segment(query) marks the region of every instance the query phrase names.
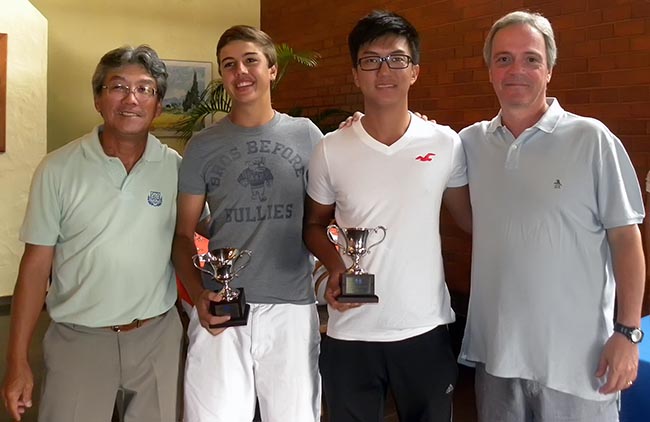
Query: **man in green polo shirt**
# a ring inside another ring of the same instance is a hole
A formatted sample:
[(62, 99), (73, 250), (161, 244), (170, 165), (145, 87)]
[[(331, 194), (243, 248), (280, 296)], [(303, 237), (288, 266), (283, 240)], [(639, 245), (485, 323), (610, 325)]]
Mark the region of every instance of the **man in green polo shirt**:
[(28, 347), (40, 312), (45, 301), (52, 321), (43, 341), (45, 372), (38, 419), (47, 421), (86, 422), (110, 420), (117, 394), (125, 398), (124, 421), (176, 421), (177, 387), (182, 328), (174, 304), (176, 297), (175, 277), (170, 257), (176, 210), (177, 174), (181, 157), (148, 133), (152, 120), (160, 114), (167, 83), (167, 69), (154, 50), (146, 46), (117, 48), (102, 56), (92, 80), (95, 107), (105, 122), (89, 133), (46, 156), (35, 172), (24, 222), (19, 235), (25, 246), (13, 299), (7, 371), (3, 384), (3, 398), (11, 416), (17, 421), (32, 404), (33, 377), (28, 360)]

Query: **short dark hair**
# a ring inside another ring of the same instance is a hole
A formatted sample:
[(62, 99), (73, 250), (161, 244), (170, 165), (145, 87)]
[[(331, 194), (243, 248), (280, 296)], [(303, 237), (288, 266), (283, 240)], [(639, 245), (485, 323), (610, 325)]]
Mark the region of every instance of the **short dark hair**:
[(246, 25), (237, 25), (228, 29), (223, 33), (218, 41), (216, 51), (217, 58), (220, 72), (221, 59), (220, 54), (222, 49), (229, 43), (237, 41), (251, 42), (259, 47), (266, 58), (268, 63), (269, 69), (277, 63), (277, 55), (275, 46), (270, 36), (263, 31), (254, 27)]
[(407, 41), (410, 49), (410, 53), (413, 64), (419, 64), (420, 50), (420, 39), (417, 31), (410, 22), (403, 17), (392, 12), (375, 10), (359, 20), (348, 36), (348, 43), (353, 67), (357, 67), (359, 49), (364, 46), (380, 38), (391, 35), (404, 37)]
[(139, 65), (143, 67), (156, 82), (156, 94), (161, 101), (164, 97), (167, 89), (167, 81), (168, 75), (165, 64), (159, 57), (155, 50), (147, 45), (141, 45), (137, 47), (125, 46), (111, 50), (104, 55), (100, 60), (93, 75), (92, 80), (93, 92), (96, 97), (100, 95), (107, 75), (110, 71), (127, 65)]

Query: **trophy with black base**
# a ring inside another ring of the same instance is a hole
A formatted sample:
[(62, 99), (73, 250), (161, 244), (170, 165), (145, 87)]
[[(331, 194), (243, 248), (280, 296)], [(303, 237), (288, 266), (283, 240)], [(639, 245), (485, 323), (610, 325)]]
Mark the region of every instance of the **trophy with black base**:
[[(210, 325), (210, 328), (214, 328), (246, 325), (250, 307), (246, 302), (243, 288), (232, 289), (230, 283), (245, 266), (249, 263), (252, 253), (250, 250), (242, 250), (235, 248), (220, 248), (201, 254), (194, 255), (193, 260), (194, 266), (203, 272), (208, 274), (225, 287), (218, 293), (222, 296), (222, 300), (218, 302), (211, 301), (210, 306), (210, 312), (216, 316), (231, 316), (230, 320), (219, 324)], [(240, 266), (235, 268), (235, 264), (244, 256), (248, 257)]]
[[(386, 228), (382, 226), (374, 228), (342, 228), (334, 224), (327, 227), (327, 235), (330, 241), (339, 247), (343, 253), (351, 257), (353, 261), (352, 266), (347, 269), (341, 276), (341, 294), (337, 297), (337, 301), (345, 303), (378, 303), (379, 297), (375, 294), (374, 275), (367, 272), (361, 268), (360, 263), (361, 257), (369, 253), (370, 249), (382, 242), (386, 236)], [(367, 246), (369, 235), (380, 233), (382, 234), (382, 238)], [(339, 242), (342, 239), (344, 243)]]

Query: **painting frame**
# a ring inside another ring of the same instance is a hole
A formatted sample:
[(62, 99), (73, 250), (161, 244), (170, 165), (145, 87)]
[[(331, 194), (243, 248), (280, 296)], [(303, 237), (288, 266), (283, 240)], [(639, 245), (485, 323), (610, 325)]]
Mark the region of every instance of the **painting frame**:
[(8, 34), (4, 33), (0, 33), (0, 153), (6, 152), (6, 138), (7, 126), (6, 115), (7, 107), (6, 109), (7, 93), (7, 71), (8, 49)]
[[(182, 60), (162, 59), (167, 68), (168, 76), (168, 81), (167, 91), (162, 101), (162, 113), (152, 122), (152, 133), (158, 137), (179, 137), (173, 127), (174, 124), (187, 115), (186, 105), (186, 101), (191, 104), (204, 90), (212, 79), (212, 62)], [(209, 115), (204, 124), (207, 125), (211, 122)], [(195, 91), (190, 95), (191, 99), (186, 98), (191, 91)], [(196, 75), (196, 88), (194, 88), (194, 79)]]

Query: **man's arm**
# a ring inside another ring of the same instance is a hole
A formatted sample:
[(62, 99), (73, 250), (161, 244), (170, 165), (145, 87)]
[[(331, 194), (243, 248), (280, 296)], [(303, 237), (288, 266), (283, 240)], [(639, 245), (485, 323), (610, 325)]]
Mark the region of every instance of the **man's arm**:
[(209, 312), (210, 301), (220, 301), (220, 296), (216, 293), (204, 288), (199, 270), (193, 266), (193, 257), (196, 253), (196, 247), (194, 241), (194, 234), (205, 205), (205, 196), (180, 193), (177, 204), (177, 218), (175, 232), (172, 247), (172, 259), (176, 271), (197, 309), (201, 325), (215, 335), (223, 331), (225, 329), (210, 329), (209, 326), (227, 321), (231, 317), (216, 317)]
[(324, 296), (330, 306), (340, 311), (344, 311), (351, 308), (360, 306), (360, 304), (339, 303), (336, 299), (341, 294), (340, 285), (340, 276), (345, 270), (345, 265), (334, 245), (329, 240), (327, 236), (327, 227), (334, 217), (335, 204), (329, 205), (324, 205), (317, 202), (306, 195), (305, 204), (305, 209), (303, 223), (303, 239), (306, 246), (323, 264), (326, 268), (329, 274), (328, 281)]
[[(616, 282), (617, 310), (617, 322), (627, 326), (639, 327), (640, 323), (645, 279), (645, 267), (640, 232), (637, 225), (628, 225), (607, 230), (607, 236), (613, 263), (613, 269)], [(607, 374), (607, 383), (601, 387), (600, 392), (604, 394), (612, 393), (629, 387), (636, 378), (639, 358), (638, 346), (632, 343), (622, 334), (614, 333), (607, 342), (602, 353), (596, 376), (601, 377)]]
[(32, 406), (33, 375), (28, 360), (28, 351), (35, 327), (44, 303), (53, 259), (54, 247), (26, 244), (24, 252), (20, 263), (19, 272), (12, 300), (9, 342), (7, 356), (7, 370), (2, 386), (2, 394), (6, 408), (14, 419), (20, 421), (23, 413)]
[(472, 213), (468, 185), (455, 188), (448, 188), (444, 191), (442, 199), (445, 206), (452, 216), (456, 224), (464, 231), (468, 233), (472, 233)]

